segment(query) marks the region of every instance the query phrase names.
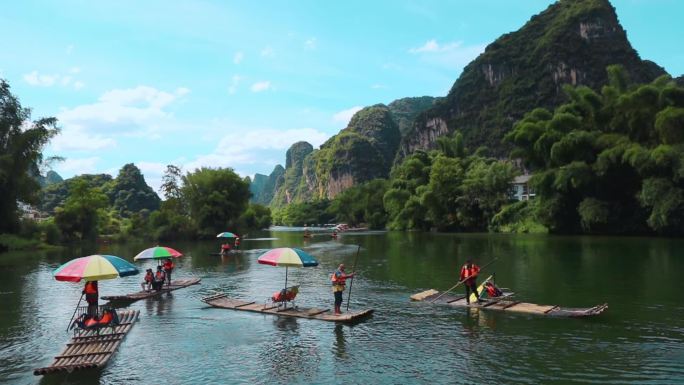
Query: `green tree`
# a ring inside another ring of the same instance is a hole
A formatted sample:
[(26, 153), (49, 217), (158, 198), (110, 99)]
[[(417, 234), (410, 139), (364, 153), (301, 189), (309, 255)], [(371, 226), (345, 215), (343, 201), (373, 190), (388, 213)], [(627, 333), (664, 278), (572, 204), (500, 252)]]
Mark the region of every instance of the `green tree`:
[(127, 217), (134, 213), (144, 209), (151, 211), (158, 210), (160, 205), (160, 199), (150, 186), (146, 182), (139, 168), (131, 163), (123, 166), (118, 175), (106, 189), (113, 207), (123, 217)]
[(17, 97), (11, 93), (9, 84), (4, 80), (0, 79), (0, 197), (0, 232), (17, 232), (19, 224), (18, 201), (34, 204), (38, 203), (39, 182), (31, 175), (40, 175), (39, 169), (44, 160), (42, 152), (43, 148), (59, 131), (56, 126), (57, 120), (53, 118), (44, 118), (31, 122), (31, 110), (22, 106)]
[(101, 210), (108, 206), (108, 200), (105, 194), (99, 188), (92, 188), (88, 186), (87, 182), (80, 180), (73, 185), (70, 193), (63, 207), (57, 208), (55, 216), (55, 222), (66, 240), (91, 240), (95, 239), (98, 233), (98, 222), (103, 213)]
[(246, 209), (250, 195), (249, 186), (231, 169), (220, 169), (201, 168), (192, 173), (188, 173), (183, 179), (182, 195), (189, 205), (190, 216), (199, 230), (199, 235), (203, 237), (211, 237), (218, 233), (236, 225), (238, 219)]

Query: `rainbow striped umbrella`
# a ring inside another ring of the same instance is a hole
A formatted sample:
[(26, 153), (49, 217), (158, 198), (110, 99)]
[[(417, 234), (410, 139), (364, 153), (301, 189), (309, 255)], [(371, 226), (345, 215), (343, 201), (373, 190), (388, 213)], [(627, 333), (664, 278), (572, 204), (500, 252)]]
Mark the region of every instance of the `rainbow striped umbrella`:
[(118, 257), (109, 255), (92, 255), (72, 260), (62, 265), (53, 272), (55, 279), (59, 281), (78, 282), (82, 280), (87, 281), (96, 281), (139, 274), (139, 270), (133, 265), (127, 261)]
[(315, 260), (314, 257), (300, 249), (296, 248), (278, 248), (267, 251), (258, 258), (258, 263), (275, 266), (288, 267), (312, 267), (318, 265), (318, 261)]
[(154, 259), (180, 258), (183, 254), (174, 249), (167, 247), (157, 246), (155, 247), (149, 248), (142, 251), (135, 256), (133, 260)]
[(258, 263), (274, 266), (286, 267), (285, 287), (287, 290), (287, 285), (288, 267), (313, 267), (318, 265), (318, 261), (314, 257), (300, 249), (296, 248), (276, 248), (268, 251), (263, 254), (257, 259)]
[(222, 232), (217, 235), (216, 238), (238, 238), (238, 236), (233, 233), (229, 232)]

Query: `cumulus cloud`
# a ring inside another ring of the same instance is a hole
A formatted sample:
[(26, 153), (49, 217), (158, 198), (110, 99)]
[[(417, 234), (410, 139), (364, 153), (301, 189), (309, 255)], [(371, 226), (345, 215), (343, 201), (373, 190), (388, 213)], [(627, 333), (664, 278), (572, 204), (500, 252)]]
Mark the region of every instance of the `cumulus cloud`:
[(464, 45), (462, 41), (439, 43), (435, 38), (427, 41), (421, 46), (412, 48), (408, 50), (409, 53), (420, 56), (426, 62), (443, 66), (449, 68), (461, 68), (474, 59), (483, 52), (486, 46), (485, 44), (473, 45)]
[(23, 75), (23, 78), (29, 85), (43, 87), (51, 87), (56, 85), (60, 85), (64, 87), (67, 87), (71, 85), (76, 89), (82, 88), (83, 83), (79, 81), (73, 82), (74, 79), (72, 75), (77, 74), (79, 72), (73, 72), (73, 68), (69, 72), (71, 75), (49, 74), (42, 74), (35, 70), (29, 73)]
[(255, 83), (250, 87), (251, 91), (256, 93), (268, 90), (272, 88), (270, 81), (260, 81)]
[(87, 173), (95, 173), (97, 169), (97, 164), (101, 159), (98, 157), (88, 157), (86, 158), (67, 158), (63, 161), (56, 163), (53, 167), (59, 174), (64, 176), (69, 175), (77, 175)]
[[(211, 153), (200, 156), (182, 165), (185, 170), (190, 171), (202, 167), (238, 167), (244, 165), (267, 163), (271, 168), (273, 164), (273, 159), (265, 159), (264, 155), (271, 151), (277, 151), (280, 155), (295, 142), (303, 140), (309, 142), (315, 147), (320, 146), (330, 135), (312, 128), (291, 129), (287, 130), (266, 129), (247, 129), (234, 127), (226, 129), (230, 132), (220, 139), (215, 149)], [(236, 135), (239, 135), (239, 140), (236, 140)]]
[(308, 39), (304, 42), (304, 45), (305, 49), (312, 50), (317, 48), (317, 39), (313, 37)]
[(263, 48), (260, 53), (261, 56), (264, 57), (270, 58), (275, 56), (275, 53), (272, 47), (271, 46), (267, 46)]
[(80, 105), (73, 108), (63, 110), (56, 115), (63, 128), (62, 133), (52, 141), (51, 146), (58, 151), (81, 151), (105, 149), (116, 145), (115, 135), (132, 135), (153, 138), (158, 135), (159, 130), (172, 126), (172, 115), (165, 109), (172, 103), (188, 94), (190, 90), (184, 87), (180, 87), (170, 93), (146, 86), (139, 86), (135, 88), (110, 90), (101, 95), (95, 103)]
[(356, 113), (362, 109), (363, 107), (359, 106), (355, 106), (348, 109), (340, 111), (336, 113), (332, 116), (333, 121), (342, 123), (345, 125), (347, 125), (355, 113)]
[(230, 85), (228, 89), (229, 94), (234, 94), (237, 92), (237, 88), (242, 79), (242, 77), (238, 75), (233, 75), (231, 79), (231, 81)]
[(233, 59), (234, 64), (239, 64), (243, 61), (244, 57), (244, 56), (243, 52), (239, 51), (234, 54)]
[(24, 75), (23, 77), (26, 82), (30, 85), (35, 86), (41, 86), (48, 87), (52, 86), (59, 80), (60, 76), (58, 75), (52, 75), (40, 74), (35, 70), (30, 73)]

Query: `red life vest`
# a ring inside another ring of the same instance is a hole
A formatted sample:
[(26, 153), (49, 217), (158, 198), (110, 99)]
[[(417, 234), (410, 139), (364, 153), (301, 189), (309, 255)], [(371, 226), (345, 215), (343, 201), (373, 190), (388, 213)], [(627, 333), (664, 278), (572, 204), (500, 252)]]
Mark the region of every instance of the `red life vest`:
[(228, 244), (224, 244), (221, 246), (222, 250), (230, 250), (230, 245)]
[[(461, 270), (460, 277), (461, 282), (462, 280), (476, 276), (479, 273), (480, 269), (477, 265), (473, 264), (472, 263), (469, 269), (467, 266), (468, 265), (464, 265)], [(472, 282), (472, 278), (467, 281)]]
[(89, 281), (85, 283), (84, 293), (87, 295), (92, 294), (97, 295), (98, 293), (97, 281)]
[(90, 318), (85, 320), (84, 325), (87, 328), (95, 326), (99, 323), (98, 322), (95, 318)]
[(145, 282), (152, 282), (154, 279), (154, 275), (150, 272), (148, 272), (144, 278)]
[(165, 278), (165, 273), (162, 271), (157, 271), (155, 274), (155, 276), (156, 280), (161, 281), (163, 281)]
[(166, 270), (172, 270), (174, 267), (174, 265), (172, 261), (168, 261), (164, 263), (163, 268)]

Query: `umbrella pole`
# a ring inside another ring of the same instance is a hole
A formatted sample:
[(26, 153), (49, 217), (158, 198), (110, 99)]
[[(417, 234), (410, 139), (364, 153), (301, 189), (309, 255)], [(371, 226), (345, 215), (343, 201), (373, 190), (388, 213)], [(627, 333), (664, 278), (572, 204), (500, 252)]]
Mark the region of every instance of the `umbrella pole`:
[[(286, 265), (286, 271), (285, 284), (285, 288), (283, 292), (283, 296), (285, 296), (287, 293), (287, 284), (288, 272), (288, 268)], [(284, 302), (285, 308), (288, 302)]]

